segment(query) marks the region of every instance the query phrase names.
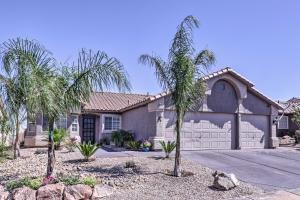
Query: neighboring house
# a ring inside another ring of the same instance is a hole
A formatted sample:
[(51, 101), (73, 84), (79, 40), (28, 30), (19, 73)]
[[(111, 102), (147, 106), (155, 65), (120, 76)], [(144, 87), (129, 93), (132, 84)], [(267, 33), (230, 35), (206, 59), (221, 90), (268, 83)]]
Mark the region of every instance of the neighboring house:
[(285, 102), (281, 101), (279, 101), (279, 103), (283, 108), (283, 110), (279, 110), (279, 118), (277, 136), (280, 137), (287, 135), (291, 136), (295, 135), (296, 130), (300, 130), (300, 126), (298, 125), (292, 120), (294, 112), (298, 109), (300, 109), (300, 98), (295, 98), (295, 97)]
[[(276, 136), (276, 125), (275, 121), (279, 111), (282, 107), (255, 89), (254, 84), (230, 68), (226, 68), (206, 76), (202, 79), (206, 82), (207, 88), (204, 98), (195, 104), (185, 116), (182, 129), (182, 150), (217, 149), (264, 148), (272, 148), (278, 146), (278, 140)], [(149, 139), (153, 144), (155, 149), (160, 149), (159, 141), (164, 140), (175, 140), (175, 114), (173, 104), (169, 93), (162, 93), (154, 96), (150, 95), (129, 94), (105, 92), (94, 92), (88, 103), (83, 104), (81, 111), (77, 113), (72, 113), (58, 120), (58, 124), (63, 125), (73, 133), (73, 128), (77, 127), (74, 134), (79, 134), (83, 141), (99, 142), (100, 138), (109, 137), (112, 131), (120, 129), (130, 130), (135, 133), (135, 140)], [(43, 133), (42, 129), (44, 122), (40, 115), (30, 129), (29, 133), (25, 138), (25, 146), (27, 137), (31, 137), (32, 144), (37, 144), (38, 139)]]

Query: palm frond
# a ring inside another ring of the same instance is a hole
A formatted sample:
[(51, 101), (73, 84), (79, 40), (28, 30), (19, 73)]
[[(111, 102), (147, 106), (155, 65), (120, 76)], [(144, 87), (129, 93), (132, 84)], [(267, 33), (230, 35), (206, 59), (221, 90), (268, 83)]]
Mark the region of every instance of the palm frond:
[(160, 57), (147, 55), (148, 54), (144, 54), (139, 57), (139, 63), (145, 64), (155, 68), (155, 74), (159, 83), (164, 89), (165, 90), (170, 90), (173, 86), (173, 80), (175, 80), (171, 78), (171, 75), (169, 67), (166, 62), (163, 61)]

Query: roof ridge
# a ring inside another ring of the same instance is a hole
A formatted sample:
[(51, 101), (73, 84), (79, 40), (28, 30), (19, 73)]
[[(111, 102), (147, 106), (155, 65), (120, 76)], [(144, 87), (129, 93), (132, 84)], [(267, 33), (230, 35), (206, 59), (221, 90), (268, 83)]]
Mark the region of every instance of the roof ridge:
[(117, 94), (132, 95), (147, 96), (156, 96), (154, 95), (149, 93), (149, 94), (134, 93), (128, 93), (122, 92), (118, 92), (104, 91), (95, 91), (92, 93), (100, 93), (113, 94)]

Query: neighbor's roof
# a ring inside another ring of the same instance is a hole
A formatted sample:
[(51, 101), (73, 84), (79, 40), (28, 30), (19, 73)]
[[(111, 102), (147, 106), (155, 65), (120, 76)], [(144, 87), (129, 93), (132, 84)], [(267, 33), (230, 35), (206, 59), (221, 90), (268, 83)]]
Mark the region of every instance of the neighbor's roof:
[(147, 99), (151, 96), (150, 95), (134, 94), (119, 93), (107, 92), (95, 92), (91, 95), (89, 103), (83, 103), (83, 110), (86, 111), (100, 111), (117, 112), (124, 108), (134, 105)]
[(282, 106), (283, 110), (280, 110), (280, 113), (292, 114), (293, 113), (298, 109), (300, 109), (300, 98), (294, 97), (293, 98), (287, 101), (278, 101), (278, 103)]
[[(144, 105), (153, 101), (161, 98), (169, 94), (169, 92), (165, 92), (155, 95), (130, 94), (121, 93), (103, 92), (96, 92), (91, 96), (90, 101), (83, 106), (83, 111), (94, 111), (117, 112), (121, 112), (137, 107)], [(260, 92), (254, 88), (254, 84), (241, 75), (234, 71), (232, 68), (227, 67), (225, 68), (205, 76), (202, 79), (206, 81), (207, 80), (220, 76), (227, 73), (230, 74), (248, 86), (249, 91), (251, 91), (258, 96), (279, 109), (283, 108), (280, 104), (267, 97)]]

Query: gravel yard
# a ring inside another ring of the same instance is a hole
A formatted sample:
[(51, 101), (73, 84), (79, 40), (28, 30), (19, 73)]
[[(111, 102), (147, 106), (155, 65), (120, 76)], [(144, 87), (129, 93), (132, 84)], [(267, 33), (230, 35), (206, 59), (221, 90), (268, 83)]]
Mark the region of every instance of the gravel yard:
[[(202, 167), (198, 164), (187, 160), (182, 160), (182, 168), (187, 171), (194, 173), (194, 175), (180, 178), (173, 177), (167, 174), (173, 167), (174, 161), (150, 157), (132, 157), (110, 158), (98, 158), (92, 162), (83, 162), (80, 160), (81, 156), (78, 152), (69, 153), (63, 150), (56, 152), (56, 174), (61, 173), (65, 175), (94, 176), (102, 183), (112, 186), (116, 189), (115, 194), (105, 199), (201, 199), (210, 200), (223, 199), (256, 194), (264, 192), (256, 187), (243, 183), (239, 187), (227, 192), (217, 191), (211, 188), (213, 180), (212, 174), (214, 172), (208, 168)], [(44, 175), (46, 170), (47, 154), (34, 154), (36, 149), (26, 149), (21, 152), (25, 157), (14, 160), (8, 160), (4, 163), (0, 163), (0, 183), (3, 184), (8, 181), (27, 176), (39, 177)], [(136, 168), (125, 168), (126, 161), (135, 161)]]

